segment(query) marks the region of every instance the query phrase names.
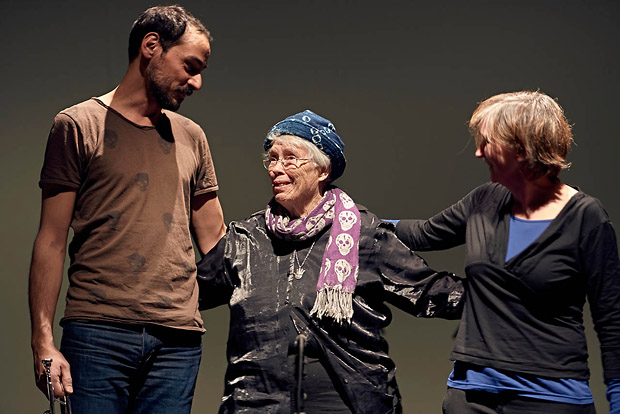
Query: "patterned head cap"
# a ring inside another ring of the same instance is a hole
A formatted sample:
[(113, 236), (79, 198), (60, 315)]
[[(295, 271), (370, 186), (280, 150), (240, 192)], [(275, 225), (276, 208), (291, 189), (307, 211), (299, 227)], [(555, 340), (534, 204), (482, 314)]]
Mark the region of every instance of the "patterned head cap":
[(289, 134), (308, 140), (329, 156), (331, 163), (331, 171), (329, 177), (330, 181), (334, 181), (343, 174), (346, 166), (346, 160), (344, 154), (344, 143), (336, 132), (334, 125), (328, 120), (320, 116), (309, 110), (304, 111), (290, 116), (274, 125), (268, 133), (267, 138), (264, 143), (264, 148), (267, 152), (271, 146), (273, 141), (268, 137)]

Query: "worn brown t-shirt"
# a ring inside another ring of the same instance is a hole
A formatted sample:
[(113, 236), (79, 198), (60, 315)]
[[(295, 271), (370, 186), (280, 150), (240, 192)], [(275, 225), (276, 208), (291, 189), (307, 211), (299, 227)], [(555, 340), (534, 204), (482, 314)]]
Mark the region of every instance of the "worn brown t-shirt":
[(75, 234), (69, 248), (71, 263), (68, 271), (70, 284), (67, 294), (64, 321), (71, 319), (85, 319), (161, 325), (176, 328), (203, 331), (203, 324), (198, 309), (195, 257), (190, 234), (190, 198), (218, 189), (216, 178), (208, 144), (204, 133), (198, 125), (183, 116), (167, 111), (156, 127), (139, 126), (94, 98), (62, 111), (56, 116), (49, 137), (39, 185), (59, 184), (76, 189), (77, 195), (71, 226)]

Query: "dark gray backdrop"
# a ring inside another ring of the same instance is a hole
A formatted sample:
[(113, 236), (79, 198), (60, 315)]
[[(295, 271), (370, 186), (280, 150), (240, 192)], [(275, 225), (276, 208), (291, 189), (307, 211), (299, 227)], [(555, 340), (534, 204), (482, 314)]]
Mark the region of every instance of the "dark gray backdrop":
[[(576, 145), (570, 156), (573, 166), (564, 176), (565, 180), (600, 198), (613, 219), (620, 217), (620, 196), (616, 183), (617, 136), (618, 54), (620, 9), (618, 1), (460, 1), (305, 1), (182, 1), (183, 5), (204, 21), (215, 37), (202, 91), (187, 99), (180, 111), (204, 127), (211, 145), (221, 189), (219, 193), (227, 221), (240, 219), (264, 206), (271, 194), (259, 156), (263, 135), (274, 122), (308, 107), (332, 120), (346, 143), (348, 168), (338, 185), (383, 218), (426, 217), (447, 206), (489, 177), (484, 163), (474, 158), (474, 149), (465, 125), (477, 102), (496, 93), (524, 89), (539, 89), (559, 99), (574, 127)], [(40, 196), (37, 182), (47, 134), (54, 114), (67, 106), (108, 91), (117, 85), (126, 70), (126, 46), (129, 29), (137, 14), (153, 3), (145, 1), (51, 1), (1, 0), (0, 7), (2, 98), (0, 102), (1, 174), (3, 185), (1, 211), (2, 228), (0, 293), (3, 367), (0, 383), (0, 412), (30, 413), (44, 410), (46, 400), (33, 386), (26, 290), (29, 258), (38, 223)], [(438, 413), (450, 365), (448, 359), (455, 322), (416, 320), (397, 310), (386, 333), (398, 373), (406, 413)], [(194, 407), (195, 413), (215, 413), (222, 392), (228, 312), (226, 307), (203, 313), (208, 329)], [(591, 350), (592, 386), (599, 412), (607, 411), (597, 342), (587, 315), (587, 329)], [(425, 255), (433, 267), (462, 272), (462, 249)], [(61, 299), (57, 317), (61, 316), (64, 303)]]

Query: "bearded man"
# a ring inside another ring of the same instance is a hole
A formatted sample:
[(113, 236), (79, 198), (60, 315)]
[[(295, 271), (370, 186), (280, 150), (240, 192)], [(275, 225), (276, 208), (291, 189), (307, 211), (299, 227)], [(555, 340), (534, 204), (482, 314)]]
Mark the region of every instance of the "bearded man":
[[(185, 98), (202, 87), (201, 73), (206, 67), (210, 52), (211, 34), (198, 19), (179, 6), (161, 6), (145, 10), (134, 23), (129, 38), (129, 67), (121, 83), (113, 91), (63, 110), (55, 117), (48, 140), (40, 182), (42, 201), (40, 226), (34, 245), (30, 274), (29, 295), (32, 330), (31, 341), (37, 385), (46, 393), (43, 359), (52, 358), (50, 373), (56, 396), (70, 395), (74, 413), (189, 413), (201, 355), (201, 336), (205, 329), (198, 309), (195, 257), (191, 236), (202, 253), (210, 250), (225, 233), (222, 210), (216, 192), (218, 186), (205, 133), (197, 124), (175, 112)], [(54, 345), (53, 320), (62, 281), (69, 227), (75, 233), (69, 248), (69, 281), (60, 350)]]

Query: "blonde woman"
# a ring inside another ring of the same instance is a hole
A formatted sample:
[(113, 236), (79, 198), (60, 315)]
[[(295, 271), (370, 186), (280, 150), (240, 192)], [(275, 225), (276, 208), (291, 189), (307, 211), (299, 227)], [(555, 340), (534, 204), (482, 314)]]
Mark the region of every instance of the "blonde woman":
[(476, 156), (488, 163), (491, 182), (478, 187), (457, 203), (427, 220), (401, 220), (396, 227), (397, 236), (411, 248), (419, 251), (444, 249), (465, 244), (467, 285), (465, 306), (454, 348), (451, 357), (455, 362), (444, 401), (444, 413), (595, 413), (592, 395), (588, 386), (588, 357), (582, 310), (587, 297), (601, 345), (605, 379), (613, 413), (620, 412), (618, 381), (620, 377), (620, 269), (615, 232), (604, 208), (598, 200), (561, 181), (558, 173), (567, 166), (565, 159), (572, 141), (571, 129), (558, 103), (543, 93), (526, 91), (496, 95), (482, 102), (473, 114), (469, 124), (476, 143)]

